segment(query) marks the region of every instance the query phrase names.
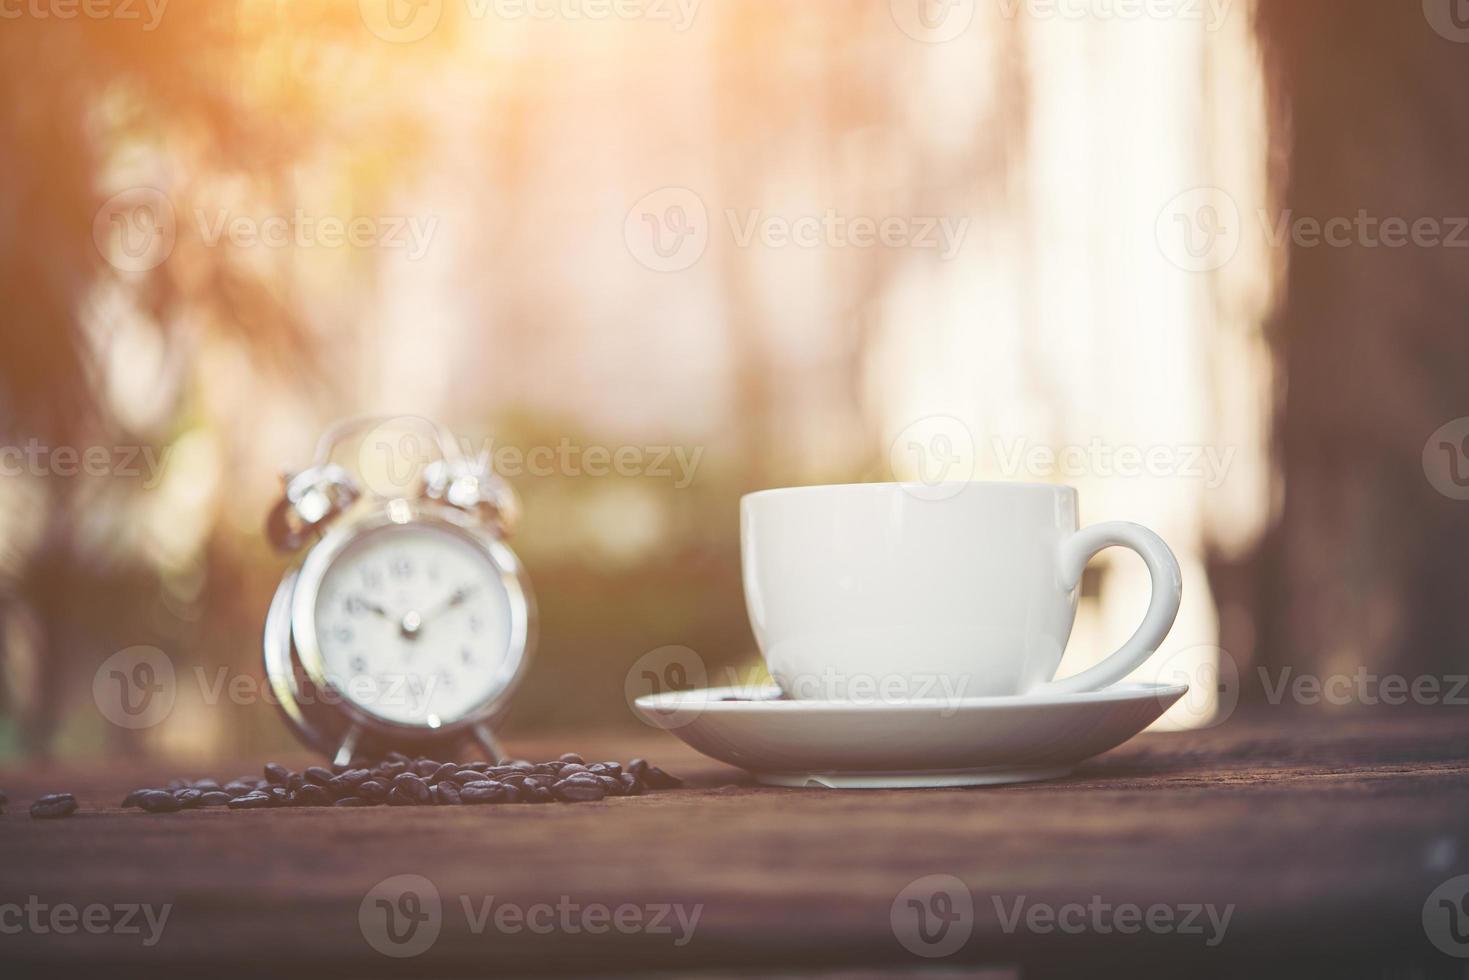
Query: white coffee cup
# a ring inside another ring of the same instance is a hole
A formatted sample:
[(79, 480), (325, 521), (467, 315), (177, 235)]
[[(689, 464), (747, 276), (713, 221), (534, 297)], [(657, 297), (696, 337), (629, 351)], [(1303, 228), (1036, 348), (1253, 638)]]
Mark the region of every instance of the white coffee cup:
[[(775, 489), (747, 494), (741, 501), (742, 567), (747, 609), (769, 671), (788, 696), (796, 699), (902, 700), (1095, 691), (1120, 681), (1159, 647), (1175, 619), (1182, 593), (1178, 562), (1160, 537), (1140, 525), (1113, 521), (1078, 530), (1077, 492), (1071, 487), (1042, 484), (969, 483), (917, 495), (905, 484), (863, 484)], [(1060, 680), (1053, 680), (1071, 633), (1083, 569), (1092, 556), (1111, 545), (1131, 548), (1144, 559), (1152, 579), (1151, 600), (1140, 627), (1120, 649), (1098, 665)]]

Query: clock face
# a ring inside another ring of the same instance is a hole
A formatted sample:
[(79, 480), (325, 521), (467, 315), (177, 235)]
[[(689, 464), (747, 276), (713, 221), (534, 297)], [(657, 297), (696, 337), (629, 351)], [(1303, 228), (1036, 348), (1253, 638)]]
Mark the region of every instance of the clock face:
[(500, 692), (511, 679), (518, 657), (510, 648), (512, 621), (510, 601), (498, 569), (480, 547), (462, 535), (434, 524), (388, 525), (361, 535), (339, 553), (323, 575), (315, 604), (317, 643), (327, 680), (350, 701), (369, 714), (401, 724), (437, 727), (462, 719)]

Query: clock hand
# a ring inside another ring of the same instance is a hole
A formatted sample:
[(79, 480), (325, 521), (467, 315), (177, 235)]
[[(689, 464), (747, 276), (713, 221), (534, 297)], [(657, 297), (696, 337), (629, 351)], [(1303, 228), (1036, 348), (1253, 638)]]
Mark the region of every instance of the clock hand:
[(348, 598), (348, 604), (356, 604), (370, 611), (383, 618), (391, 620), (393, 617), (389, 615), (382, 606), (363, 597), (359, 596), (353, 596)]
[(444, 613), (461, 604), (476, 591), (477, 586), (463, 586), (456, 590), (443, 602), (428, 612), (418, 617), (420, 627), (425, 622)]
[(401, 634), (405, 639), (416, 640), (427, 621), (463, 603), (475, 590), (475, 586), (465, 586), (456, 590), (443, 602), (426, 613), (410, 610), (403, 615), (399, 624)]

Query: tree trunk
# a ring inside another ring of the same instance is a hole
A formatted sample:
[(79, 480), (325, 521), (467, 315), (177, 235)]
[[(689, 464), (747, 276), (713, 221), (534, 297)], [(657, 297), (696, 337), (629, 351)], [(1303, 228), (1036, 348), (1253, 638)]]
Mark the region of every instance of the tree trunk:
[[(1300, 237), (1281, 247), (1288, 269), (1270, 333), (1284, 383), (1272, 449), (1283, 486), (1282, 505), (1255, 561), (1257, 645), (1261, 665), (1322, 673), (1446, 673), (1469, 660), (1469, 617), (1462, 613), (1469, 590), (1469, 501), (1453, 499), (1459, 469), (1469, 472), (1463, 436), (1433, 437), (1441, 426), (1469, 412), (1469, 233), (1452, 219), (1469, 214), (1463, 167), (1469, 159), (1469, 102), (1463, 96), (1469, 57), (1469, 20), (1458, 30), (1451, 15), (1460, 0), (1442, 0), (1437, 18), (1432, 3), (1355, 0), (1263, 0), (1257, 18), (1272, 88), (1272, 136), (1284, 165), (1276, 194), (1283, 210), (1269, 219), (1346, 219), (1352, 227), (1337, 226), (1339, 245)], [(1394, 245), (1401, 229), (1411, 240)]]

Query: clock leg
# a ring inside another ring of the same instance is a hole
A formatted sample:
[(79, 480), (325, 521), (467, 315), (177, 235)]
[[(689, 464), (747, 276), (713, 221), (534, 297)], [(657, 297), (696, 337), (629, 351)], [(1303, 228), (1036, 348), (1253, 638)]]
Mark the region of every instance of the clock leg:
[(497, 738), (486, 724), (479, 724), (472, 729), (473, 737), (489, 755), (492, 762), (498, 764), (504, 762), (507, 757)]
[(339, 765), (349, 765), (354, 755), (360, 733), (359, 728), (354, 725), (348, 729), (333, 758), (333, 763)]

